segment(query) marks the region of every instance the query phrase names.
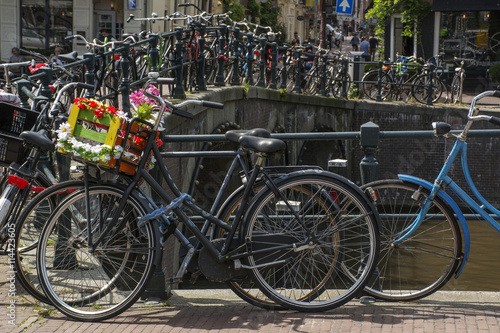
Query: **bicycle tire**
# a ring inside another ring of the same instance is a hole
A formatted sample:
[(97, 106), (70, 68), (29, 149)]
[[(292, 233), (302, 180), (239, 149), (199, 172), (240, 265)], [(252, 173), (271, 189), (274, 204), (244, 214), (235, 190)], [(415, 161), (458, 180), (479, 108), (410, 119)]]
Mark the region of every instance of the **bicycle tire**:
[(83, 188), (84, 184), (82, 181), (72, 180), (56, 184), (48, 188), (36, 196), (24, 209), (16, 222), (15, 239), (18, 247), (16, 252), (15, 263), (17, 279), (26, 291), (36, 299), (49, 305), (50, 301), (46, 296), (43, 291), (36, 273), (36, 256), (39, 236), (45, 222), (48, 220), (51, 213), (68, 193), (74, 192), (75, 190)]
[[(247, 277), (229, 281), (227, 283), (230, 288), (235, 294), (248, 303), (261, 308), (271, 310), (283, 310), (284, 308), (268, 298), (268, 297), (259, 290), (251, 279)], [(240, 205), (243, 195), (244, 185), (232, 193), (230, 197), (224, 202), (217, 215), (219, 219), (231, 225), (232, 223), (232, 217), (235, 215), (236, 211)], [(215, 237), (224, 237), (224, 230), (221, 228), (216, 228), (215, 233)], [(256, 185), (257, 191), (263, 187), (262, 183), (261, 185)]]
[[(368, 72), (363, 76), (361, 84), (363, 95), (368, 97), (368, 98), (373, 100), (377, 100), (378, 92), (378, 70), (373, 70)], [(382, 73), (381, 79), (381, 91), (380, 95), (382, 100), (385, 100), (391, 93), (392, 88), (391, 84), (392, 80), (390, 76), (386, 73)]]
[[(381, 217), (382, 224), (380, 232), (381, 244), (378, 267), (375, 277), (365, 288), (366, 292), (377, 298), (389, 301), (411, 301), (425, 297), (435, 292), (445, 285), (455, 272), (461, 259), (462, 242), (460, 228), (453, 213), (445, 202), (436, 196), (425, 220), (416, 232), (398, 246), (393, 246), (393, 241), (399, 237), (402, 230), (408, 227), (417, 215), (423, 202), (430, 195), (428, 190), (412, 183), (394, 179), (373, 182), (365, 185), (364, 188), (372, 188), (377, 196), (376, 207)], [(432, 218), (444, 216), (444, 220), (437, 221)]]
[[(416, 78), (412, 83), (412, 94), (416, 101), (423, 104), (427, 104), (428, 98), (428, 87), (430, 82), (427, 74), (422, 74)], [(434, 77), (433, 76), (432, 81), (433, 88), (431, 96), (432, 103), (437, 102), (441, 96), (443, 92), (443, 88), (442, 83), (438, 78)]]
[[(353, 184), (344, 178), (325, 171), (303, 171), (284, 176), (275, 189), (267, 187), (261, 190), (254, 199), (245, 217), (244, 237), (250, 254), (246, 259), (247, 264), (253, 268), (249, 270), (249, 275), (262, 292), (278, 304), (293, 310), (308, 312), (326, 311), (342, 305), (354, 298), (366, 285), (376, 266), (379, 244), (378, 227), (375, 213), (366, 196)], [(270, 246), (282, 247), (268, 254)], [(301, 223), (297, 223), (297, 215), (301, 219)]]
[(97, 239), (100, 231), (104, 230), (113, 214), (120, 214), (118, 223), (95, 250), (91, 252), (87, 245), (88, 239), (87, 220), (80, 218), (79, 214), (85, 217), (87, 208), (86, 191), (79, 191), (69, 196), (56, 208), (42, 231), (37, 251), (37, 272), (44, 292), (54, 306), (68, 317), (82, 321), (99, 321), (118, 315), (127, 309), (140, 297), (151, 277), (155, 266), (156, 251), (159, 246), (155, 230), (150, 222), (139, 228), (136, 221), (148, 211), (144, 205), (132, 196), (128, 196), (125, 208), (121, 211), (116, 211), (118, 204), (124, 195), (124, 189), (110, 185), (97, 185), (89, 188), (90, 202), (97, 202), (88, 208), (91, 214), (93, 240)]

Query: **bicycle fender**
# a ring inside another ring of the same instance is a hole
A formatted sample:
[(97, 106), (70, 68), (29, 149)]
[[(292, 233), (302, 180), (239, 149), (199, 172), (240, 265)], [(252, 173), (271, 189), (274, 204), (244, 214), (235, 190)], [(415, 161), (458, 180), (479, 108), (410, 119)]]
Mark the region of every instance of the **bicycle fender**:
[[(464, 216), (462, 212), (456, 203), (445, 191), (439, 190), (437, 195), (448, 204), (451, 209), (456, 215), (458, 219), (462, 229), (464, 238), (464, 251), (463, 258), (462, 262), (455, 273), (455, 278), (458, 278), (461, 273), (465, 267), (469, 256), (470, 248), (470, 235), (467, 223)], [(398, 177), (401, 180), (416, 184), (425, 188), (431, 191), (433, 186), (433, 184), (427, 181), (414, 176), (408, 175), (399, 174)]]

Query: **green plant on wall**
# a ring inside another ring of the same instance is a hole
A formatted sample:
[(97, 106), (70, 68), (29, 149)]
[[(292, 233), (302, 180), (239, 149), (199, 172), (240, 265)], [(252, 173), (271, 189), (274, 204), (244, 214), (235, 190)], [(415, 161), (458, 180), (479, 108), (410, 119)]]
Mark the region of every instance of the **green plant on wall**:
[(376, 25), (375, 32), (378, 37), (383, 38), (387, 21), (388, 21), (392, 14), (402, 14), (403, 16), (401, 20), (403, 24), (403, 29), (402, 36), (410, 37), (414, 37), (415, 33), (420, 37), (420, 27), (422, 22), (431, 12), (431, 6), (428, 1), (424, 0), (374, 0), (372, 8), (368, 11), (366, 16), (367, 18), (376, 19)]

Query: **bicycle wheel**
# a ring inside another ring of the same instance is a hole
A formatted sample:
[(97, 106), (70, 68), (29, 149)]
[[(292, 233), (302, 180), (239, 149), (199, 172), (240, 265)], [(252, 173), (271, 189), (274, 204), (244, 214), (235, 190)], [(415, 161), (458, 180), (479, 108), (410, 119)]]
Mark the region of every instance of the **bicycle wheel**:
[(246, 258), (247, 264), (253, 268), (249, 270), (249, 275), (262, 292), (275, 302), (287, 308), (300, 311), (326, 311), (342, 305), (351, 300), (364, 288), (375, 268), (379, 246), (378, 231), (376, 216), (364, 194), (346, 179), (328, 172), (306, 171), (291, 174), (277, 184), (277, 189), (265, 188), (258, 193), (245, 217), (246, 225), (243, 233), (250, 255)]
[[(362, 79), (361, 88), (364, 95), (373, 100), (377, 100), (378, 92), (378, 70), (372, 70), (365, 74)], [(380, 95), (382, 100), (385, 100), (390, 94), (392, 89), (391, 84), (392, 80), (388, 74), (383, 73), (380, 79), (381, 84), (381, 88)]]
[[(260, 291), (260, 290), (250, 278), (246, 277), (233, 280), (228, 282), (228, 285), (233, 292), (242, 299), (252, 305), (271, 310), (281, 310), (284, 308), (277, 304)], [(231, 225), (235, 214), (240, 204), (243, 194), (243, 187), (236, 190), (226, 201), (221, 208), (218, 217), (223, 221)], [(215, 233), (215, 237), (224, 237), (224, 230), (218, 227)], [(259, 190), (264, 186), (261, 184), (256, 186)]]
[(374, 190), (377, 197), (376, 206), (382, 221), (380, 233), (381, 245), (378, 266), (373, 278), (364, 290), (377, 298), (392, 301), (412, 301), (429, 295), (440, 289), (451, 277), (457, 269), (461, 256), (461, 235), (459, 227), (453, 213), (440, 198), (436, 197), (424, 221), (417, 231), (397, 247), (392, 244), (412, 222), (418, 214), (423, 201), (428, 197), (429, 191), (417, 185), (399, 180), (381, 180), (363, 186), (370, 187)]
[[(412, 95), (418, 102), (423, 104), (427, 104), (430, 81), (427, 73), (419, 76), (413, 81), (412, 86)], [(432, 103), (437, 102), (441, 96), (443, 92), (443, 88), (442, 83), (438, 78), (434, 77), (432, 79), (432, 87), (433, 85), (431, 96)]]
[(453, 79), (451, 88), (452, 92), (451, 91), (452, 97), (452, 103), (456, 104), (457, 103), (462, 103), (462, 92), (463, 88), (461, 76), (460, 74), (455, 74), (454, 78)]
[[(71, 318), (83, 321), (99, 321), (118, 315), (132, 305), (143, 292), (153, 272), (155, 255), (159, 245), (152, 224), (148, 223), (141, 227), (137, 226), (137, 220), (147, 212), (144, 205), (132, 196), (128, 197), (123, 210), (118, 211), (120, 201), (124, 196), (124, 191), (116, 186), (99, 185), (90, 188), (88, 202), (85, 191), (76, 192), (64, 200), (54, 211), (42, 231), (37, 251), (37, 272), (44, 292), (57, 309)], [(91, 220), (91, 233), (93, 242), (97, 240), (116, 214), (120, 215), (116, 223), (93, 251), (89, 246), (89, 231), (86, 221)], [(87, 219), (87, 209), (90, 213)]]
[(50, 303), (50, 300), (44, 294), (36, 272), (36, 258), (38, 239), (45, 223), (48, 220), (51, 213), (64, 198), (70, 193), (83, 188), (83, 182), (79, 181), (66, 181), (52, 186), (48, 188), (34, 198), (24, 209), (16, 222), (15, 239), (18, 247), (16, 252), (15, 263), (17, 278), (25, 290), (29, 293), (36, 299), (44, 303)]

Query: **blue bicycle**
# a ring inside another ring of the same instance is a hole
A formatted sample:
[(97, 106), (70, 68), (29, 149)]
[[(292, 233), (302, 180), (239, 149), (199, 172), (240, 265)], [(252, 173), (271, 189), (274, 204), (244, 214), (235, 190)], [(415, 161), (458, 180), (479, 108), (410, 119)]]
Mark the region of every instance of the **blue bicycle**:
[[(500, 223), (496, 221), (494, 215), (500, 218), (500, 211), (492, 206), (479, 192), (474, 184), (468, 168), (467, 159), (467, 138), (468, 132), (474, 122), (485, 120), (500, 126), (500, 118), (480, 114), (476, 106), (477, 101), (488, 96), (500, 97), (500, 91), (487, 91), (475, 97), (471, 103), (465, 128), (458, 134), (450, 133), (451, 125), (444, 123), (433, 123), (435, 136), (457, 139), (434, 183), (409, 175), (398, 175), (399, 179), (377, 181), (364, 186), (377, 198), (376, 206), (382, 220), (381, 237), (381, 250), (376, 272), (365, 291), (378, 298), (391, 301), (408, 301), (418, 299), (429, 295), (440, 289), (454, 275), (458, 277), (466, 265), (470, 248), (470, 236), (466, 219), (461, 207), (444, 191), (443, 187), (452, 192), (473, 212), (489, 224), (496, 232), (500, 233)], [(466, 183), (476, 199), (472, 198), (452, 180), (448, 173), (459, 154)]]

